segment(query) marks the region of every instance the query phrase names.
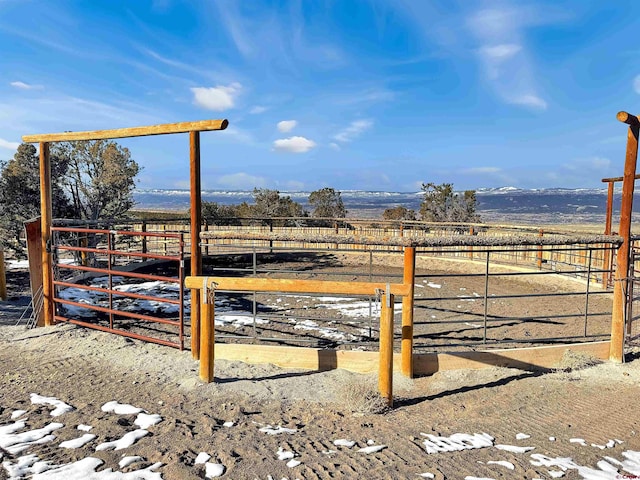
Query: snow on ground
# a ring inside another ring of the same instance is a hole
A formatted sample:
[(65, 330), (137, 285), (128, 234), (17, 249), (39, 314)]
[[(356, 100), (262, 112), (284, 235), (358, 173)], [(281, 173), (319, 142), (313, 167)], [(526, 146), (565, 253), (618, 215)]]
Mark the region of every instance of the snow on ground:
[[(609, 480), (640, 477), (640, 452), (628, 450), (605, 456), (597, 462), (595, 467), (581, 465), (571, 458), (539, 453), (527, 453), (535, 446), (525, 447), (495, 444), (495, 438), (486, 433), (458, 433), (448, 436), (439, 436), (421, 433), (424, 438), (425, 462), (434, 455), (447, 455), (452, 452), (476, 449), (493, 449), (495, 457), (483, 464), (495, 468), (495, 478), (504, 477), (504, 470), (516, 470), (515, 458), (520, 458), (519, 467), (534, 466), (543, 478), (560, 478), (572, 472), (580, 478), (587, 480)], [(162, 480), (162, 463), (157, 463), (125, 473), (111, 468), (102, 468), (104, 461), (90, 456), (66, 464), (56, 465), (27, 451), (35, 445), (43, 443), (51, 443), (55, 449), (55, 432), (65, 427), (63, 423), (50, 423), (39, 429), (28, 430), (28, 419), (18, 420), (12, 418), (12, 423), (0, 424), (0, 460), (4, 452), (19, 457), (3, 460), (2, 467), (11, 480), (32, 478), (36, 480), (58, 479), (73, 480), (87, 479), (94, 480)], [(137, 415), (135, 424), (149, 428), (163, 420), (159, 415), (146, 413), (141, 408), (113, 401), (103, 405), (102, 410), (116, 417), (122, 415)], [(359, 443), (344, 437), (333, 441), (334, 445), (346, 448), (324, 452), (328, 455), (375, 455), (385, 449), (393, 449), (393, 445), (379, 444), (370, 439), (360, 449), (351, 449)], [(110, 439), (98, 444), (95, 450), (115, 449), (133, 447), (150, 432), (143, 429), (128, 431), (119, 439)], [(205, 465), (205, 478), (218, 478), (226, 473), (225, 465), (211, 461), (211, 454), (200, 452), (192, 465)], [(286, 462), (286, 466), (293, 469), (303, 464), (305, 459), (291, 447), (285, 448), (280, 446), (274, 456), (278, 461)], [(64, 449), (79, 449), (97, 439), (97, 435), (85, 434), (77, 438), (60, 443), (57, 447)], [(563, 440), (580, 449), (615, 448), (624, 442), (617, 439), (608, 441), (605, 445), (591, 444), (573, 438)], [(137, 463), (150, 464), (140, 455), (123, 455), (117, 464), (120, 469), (129, 468)], [(299, 430), (280, 426), (261, 425), (260, 431), (269, 435), (292, 434)], [(47, 400), (45, 404), (57, 407), (63, 405), (69, 407), (57, 416), (62, 417), (74, 408), (59, 399), (32, 394), (32, 398)], [(425, 470), (423, 465), (416, 465), (416, 476), (423, 478), (435, 478), (434, 474)], [(519, 432), (515, 439), (531, 441), (531, 435)], [(74, 430), (86, 430), (91, 428), (81, 423)], [(500, 458), (500, 454), (506, 451), (512, 456), (508, 459)], [(467, 480), (487, 477), (466, 476)]]

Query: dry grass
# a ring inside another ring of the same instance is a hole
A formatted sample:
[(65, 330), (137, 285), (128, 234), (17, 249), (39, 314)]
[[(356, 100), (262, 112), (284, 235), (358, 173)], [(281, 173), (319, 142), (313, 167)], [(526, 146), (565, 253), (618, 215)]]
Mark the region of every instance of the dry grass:
[[(340, 408), (355, 414), (379, 414), (385, 412), (388, 408), (386, 400), (380, 396), (378, 389), (378, 377), (375, 375), (361, 375), (345, 377), (337, 388), (337, 396)], [(393, 379), (393, 387), (394, 393), (401, 392), (405, 392), (413, 388), (413, 380), (398, 374), (394, 374)]]

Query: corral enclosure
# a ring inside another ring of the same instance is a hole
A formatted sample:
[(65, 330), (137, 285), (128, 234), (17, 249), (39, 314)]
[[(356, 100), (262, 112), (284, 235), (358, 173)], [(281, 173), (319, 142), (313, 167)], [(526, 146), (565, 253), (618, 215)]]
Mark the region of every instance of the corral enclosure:
[[(414, 353), (470, 351), (492, 348), (525, 347), (608, 340), (611, 329), (610, 259), (613, 240), (609, 237), (580, 237), (522, 229), (482, 226), (392, 225), (378, 225), (350, 220), (328, 227), (221, 226), (205, 225), (199, 245), (204, 254), (203, 275), (220, 277), (309, 279), (331, 281), (402, 283), (404, 242), (435, 242), (436, 246), (416, 247), (414, 288), (413, 341)], [(182, 347), (190, 334), (189, 292), (180, 289), (181, 264), (189, 253), (190, 240), (184, 224), (131, 223), (103, 225), (104, 230), (62, 227), (54, 228), (59, 319), (71, 320)], [(325, 349), (378, 351), (380, 303), (376, 297), (242, 292), (216, 291), (216, 343), (301, 346)], [(83, 265), (82, 251), (91, 233), (100, 237), (90, 259), (94, 267)], [(396, 303), (395, 348), (400, 349), (402, 307)], [(106, 273), (86, 271), (100, 266), (107, 267)], [(142, 279), (128, 276), (136, 270)], [(171, 257), (153, 260), (154, 255)]]

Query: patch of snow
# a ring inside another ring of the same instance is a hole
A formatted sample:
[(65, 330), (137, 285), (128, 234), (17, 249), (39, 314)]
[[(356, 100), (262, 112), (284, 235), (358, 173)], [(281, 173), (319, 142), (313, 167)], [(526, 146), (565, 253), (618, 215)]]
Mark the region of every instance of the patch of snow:
[(281, 447), (278, 448), (277, 454), (278, 460), (287, 460), (291, 459), (295, 457), (295, 453), (291, 451), (286, 451)]
[(484, 325), (471, 323), (469, 322), (465, 322), (465, 325), (469, 326), (473, 328), (482, 328), (483, 326)]
[[(253, 317), (251, 313), (246, 312), (241, 312), (236, 314), (231, 314), (215, 315), (214, 322), (216, 326), (220, 326), (231, 325), (236, 327), (249, 325), (253, 325)], [(257, 324), (266, 324), (270, 321), (261, 318), (256, 317), (255, 322)]]
[(205, 464), (207, 461), (211, 459), (211, 455), (205, 452), (200, 452), (197, 456), (194, 462), (194, 464)]
[(426, 282), (428, 287), (438, 289), (442, 288), (442, 285), (430, 282), (424, 281)]
[(102, 412), (113, 413), (120, 415), (135, 414), (145, 411), (141, 408), (135, 407), (131, 405), (127, 404), (121, 404), (116, 401), (111, 401), (104, 404), (101, 408)]
[(95, 470), (104, 463), (102, 460), (92, 457), (87, 457), (78, 461), (58, 466), (53, 467), (44, 472), (33, 475), (32, 480), (58, 480), (62, 478), (66, 480), (162, 480), (161, 473), (153, 471), (163, 466), (161, 463), (156, 463), (144, 469), (134, 471), (125, 473), (121, 472), (115, 472), (110, 468), (99, 471)]
[(266, 433), (270, 435), (276, 435), (284, 433), (292, 434), (297, 432), (297, 429), (286, 428), (281, 426), (274, 427), (270, 425), (268, 425), (264, 427), (259, 429), (260, 432), (262, 432)]
[(19, 433), (15, 433), (27, 427), (24, 421), (19, 421), (8, 425), (0, 426), (0, 447), (11, 454), (17, 454), (27, 449), (34, 444), (48, 443), (56, 438), (51, 433), (65, 426), (60, 423), (51, 423), (42, 428)]
[(14, 420), (20, 417), (26, 413), (26, 410), (14, 410), (11, 415), (11, 419)]
[(78, 438), (61, 442), (59, 445), (60, 448), (73, 449), (80, 448), (96, 438), (96, 435), (87, 433)]
[(159, 423), (163, 420), (161, 416), (157, 414), (147, 414), (140, 412), (134, 422), (134, 424), (138, 426), (142, 429), (147, 429), (151, 426), (155, 425)]
[(367, 441), (367, 445), (374, 445), (375, 443), (376, 442), (372, 439), (368, 439)]
[(435, 474), (427, 472), (423, 473), (417, 475), (424, 478), (435, 479)]
[(322, 337), (330, 339), (339, 341), (343, 341), (347, 339), (351, 340), (355, 340), (358, 338), (353, 335), (341, 332), (337, 329), (329, 327), (320, 327), (317, 322), (310, 320), (304, 320), (296, 323), (294, 329), (298, 330), (313, 331), (317, 331)]
[(215, 463), (211, 463), (207, 462), (205, 465), (205, 478), (209, 479), (211, 478), (215, 478), (219, 477), (223, 475), (225, 471), (224, 465)]
[(230, 428), (234, 426), (234, 422), (232, 421), (228, 421), (223, 423), (223, 427), (228, 428)]
[(487, 461), (488, 466), (490, 464), (500, 465), (511, 470), (515, 470), (515, 466), (513, 463), (506, 461)]
[(356, 442), (354, 441), (349, 440), (345, 439), (338, 439), (333, 441), (334, 446), (342, 446), (350, 448), (354, 446)]
[(470, 435), (471, 434), (458, 433), (454, 434), (449, 437), (441, 437), (429, 434), (420, 433), (429, 440), (424, 440), (424, 445), (428, 454), (443, 452), (449, 452), (489, 447), (493, 446), (494, 438), (485, 433), (476, 434)]
[(523, 433), (519, 433), (515, 435), (517, 440), (522, 440), (530, 438), (531, 436), (527, 434)]
[(120, 460), (118, 464), (120, 468), (125, 468), (130, 465), (144, 460), (143, 457), (139, 456), (125, 456)]
[(81, 424), (77, 426), (77, 429), (83, 431), (89, 432), (93, 427), (88, 425)]
[(142, 429), (138, 429), (125, 434), (119, 439), (113, 441), (105, 442), (100, 444), (96, 447), (96, 451), (111, 450), (119, 450), (127, 448), (136, 443), (136, 441), (150, 433), (146, 430)]
[(536, 447), (525, 447), (510, 445), (499, 444), (494, 447), (496, 448), (503, 451), (507, 451), (513, 453), (525, 453), (534, 449)]
[(302, 462), (294, 459), (290, 459), (286, 464), (286, 466), (290, 468), (294, 468), (300, 465), (301, 463)]
[(587, 444), (585, 440), (581, 438), (570, 438), (569, 441), (571, 443), (576, 443), (582, 446), (587, 446)]
[(549, 441), (553, 441), (552, 442), (556, 441), (556, 437), (551, 436), (550, 438), (549, 436)]
[(365, 447), (358, 450), (358, 452), (367, 454), (376, 453), (388, 447), (385, 445), (373, 445), (371, 446)]
[(31, 403), (34, 404), (46, 404), (55, 407), (50, 413), (51, 416), (60, 416), (75, 409), (71, 406), (53, 397), (46, 397), (33, 393), (30, 395)]

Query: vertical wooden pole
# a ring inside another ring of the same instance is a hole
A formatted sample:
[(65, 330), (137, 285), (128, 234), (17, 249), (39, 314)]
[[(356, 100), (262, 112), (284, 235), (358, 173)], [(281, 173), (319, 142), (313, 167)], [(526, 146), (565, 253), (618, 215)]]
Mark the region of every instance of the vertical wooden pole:
[(379, 367), (379, 391), (382, 397), (386, 399), (389, 407), (393, 406), (393, 341), (394, 319), (394, 295), (387, 294), (383, 294), (381, 300), (380, 338)]
[(209, 293), (200, 292), (200, 295), (202, 299), (201, 308), (200, 335), (200, 360), (199, 375), (201, 380), (208, 383), (212, 382), (214, 378), (214, 361), (215, 353), (214, 348), (215, 338), (214, 323), (215, 319), (214, 304), (214, 290), (208, 290)]
[[(147, 236), (143, 234), (142, 239), (142, 253), (148, 253)], [(146, 220), (143, 220), (141, 228), (141, 232), (146, 233), (147, 231), (147, 224)], [(143, 258), (142, 261), (147, 261), (147, 258)]]
[(0, 300), (5, 301), (7, 300), (6, 275), (5, 264), (4, 253), (2, 248), (0, 246)]
[[(200, 162), (200, 139), (199, 132), (190, 132), (190, 218), (191, 252), (191, 276), (200, 276), (202, 273), (202, 259), (199, 245), (201, 218), (201, 185)], [(200, 289), (191, 289), (191, 343), (192, 357), (196, 359), (200, 358), (200, 296)]]
[[(541, 244), (538, 248), (537, 259), (537, 265), (538, 269), (541, 269), (542, 265), (543, 248)], [(543, 229), (539, 229), (539, 237), (543, 237), (544, 233)]]
[[(613, 204), (614, 188), (615, 182), (611, 181), (608, 184), (607, 205), (605, 229), (604, 234), (607, 235), (611, 235), (612, 229)], [(607, 288), (609, 283), (609, 272), (611, 269), (611, 248), (604, 249), (603, 262), (603, 269), (604, 271), (602, 276), (603, 284), (603, 288)]]
[(415, 247), (405, 247), (404, 252), (404, 259), (403, 282), (406, 285), (410, 285), (409, 294), (402, 299), (402, 328), (401, 351), (401, 368), (402, 374), (413, 379), (413, 334), (414, 324), (413, 320), (414, 302), (415, 276)]
[(49, 143), (42, 141), (39, 145), (39, 159), (41, 202), (42, 264), (43, 296), (43, 305), (44, 323), (46, 327), (54, 324), (54, 311), (53, 294), (52, 271), (51, 238), (52, 214), (51, 177), (51, 170), (49, 150)]
[(628, 131), (621, 204), (619, 234), (624, 240), (617, 253), (617, 266), (615, 274), (613, 306), (612, 307), (612, 317), (610, 351), (610, 360), (621, 364), (624, 360), (624, 324), (625, 298), (627, 291), (627, 280), (630, 248), (631, 220), (638, 149), (639, 121), (637, 117), (630, 115), (625, 112), (618, 112), (617, 119), (629, 125)]
[[(473, 259), (473, 246), (472, 244), (469, 248), (469, 258), (472, 259)], [(475, 235), (474, 228), (472, 225), (469, 230), (469, 234), (472, 238)]]

